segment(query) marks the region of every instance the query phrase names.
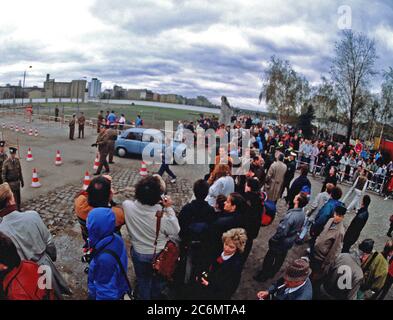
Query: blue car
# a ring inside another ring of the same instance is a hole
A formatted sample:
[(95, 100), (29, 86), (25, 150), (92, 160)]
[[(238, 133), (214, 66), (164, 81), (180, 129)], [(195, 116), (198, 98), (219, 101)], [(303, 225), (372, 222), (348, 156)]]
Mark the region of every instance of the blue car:
[[(119, 157), (125, 157), (128, 155), (142, 155), (143, 151), (149, 150), (150, 157), (156, 157), (156, 159), (161, 159), (161, 154), (165, 143), (158, 144), (160, 143), (155, 142), (155, 135), (162, 135), (162, 141), (164, 141), (164, 133), (156, 129), (136, 128), (131, 128), (124, 131), (118, 137), (115, 144), (115, 148), (116, 152)], [(186, 145), (177, 141), (173, 142), (174, 157), (181, 158), (185, 158), (186, 154)], [(159, 154), (155, 154), (155, 152), (159, 152)], [(149, 148), (145, 150), (146, 146)]]

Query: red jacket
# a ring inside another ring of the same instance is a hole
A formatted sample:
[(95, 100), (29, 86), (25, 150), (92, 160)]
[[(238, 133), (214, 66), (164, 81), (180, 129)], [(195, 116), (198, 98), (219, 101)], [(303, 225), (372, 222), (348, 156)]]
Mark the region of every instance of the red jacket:
[(41, 276), (38, 271), (39, 266), (35, 262), (29, 261), (22, 261), (19, 267), (15, 268), (6, 275), (3, 282), (3, 290), (5, 294), (5, 298), (8, 300), (54, 300), (54, 293), (53, 289), (49, 290), (44, 289), (40, 289), (38, 286), (40, 277)]

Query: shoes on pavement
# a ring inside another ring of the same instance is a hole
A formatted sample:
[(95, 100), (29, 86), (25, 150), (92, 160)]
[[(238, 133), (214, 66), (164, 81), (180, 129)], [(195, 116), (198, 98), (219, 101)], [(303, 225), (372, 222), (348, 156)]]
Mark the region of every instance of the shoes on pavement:
[(113, 162), (109, 162), (109, 164), (115, 164), (115, 162), (111, 161)]
[(102, 174), (98, 172), (97, 172), (92, 175), (96, 176)]
[(174, 183), (178, 180), (175, 178), (170, 180), (171, 183)]

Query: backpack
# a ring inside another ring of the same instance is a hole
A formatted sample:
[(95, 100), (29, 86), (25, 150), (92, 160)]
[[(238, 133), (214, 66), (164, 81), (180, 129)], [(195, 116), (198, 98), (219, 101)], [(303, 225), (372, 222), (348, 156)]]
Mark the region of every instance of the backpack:
[(275, 217), (276, 213), (276, 204), (272, 201), (268, 200), (266, 192), (262, 192), (261, 194), (263, 209), (261, 221), (261, 226), (266, 226), (270, 225), (273, 221)]
[(11, 271), (9, 275), (4, 280), (3, 284), (4, 294), (7, 300), (54, 300), (54, 289), (42, 289), (37, 285), (41, 282), (40, 280), (41, 274), (37, 271), (39, 271), (39, 266), (37, 263), (30, 261), (21, 261), (20, 265), (15, 271)]

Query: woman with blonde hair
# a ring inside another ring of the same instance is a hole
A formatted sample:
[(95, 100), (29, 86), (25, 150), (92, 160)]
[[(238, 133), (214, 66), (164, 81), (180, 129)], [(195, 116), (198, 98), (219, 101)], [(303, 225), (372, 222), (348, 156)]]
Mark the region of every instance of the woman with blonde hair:
[(222, 253), (212, 262), (207, 270), (201, 274), (201, 276), (196, 278), (200, 290), (197, 290), (201, 297), (199, 298), (217, 300), (229, 300), (236, 290), (240, 282), (243, 265), (242, 255), (244, 251), (247, 240), (247, 235), (245, 229), (241, 228), (235, 228), (223, 233), (222, 237), (223, 247)]
[(235, 189), (235, 185), (234, 180), (231, 175), (231, 171), (229, 166), (224, 164), (218, 164), (215, 168), (210, 177), (208, 181), (210, 185), (208, 197), (207, 195), (206, 200), (212, 207), (215, 207), (217, 195), (221, 195), (228, 196), (229, 194), (233, 193)]

